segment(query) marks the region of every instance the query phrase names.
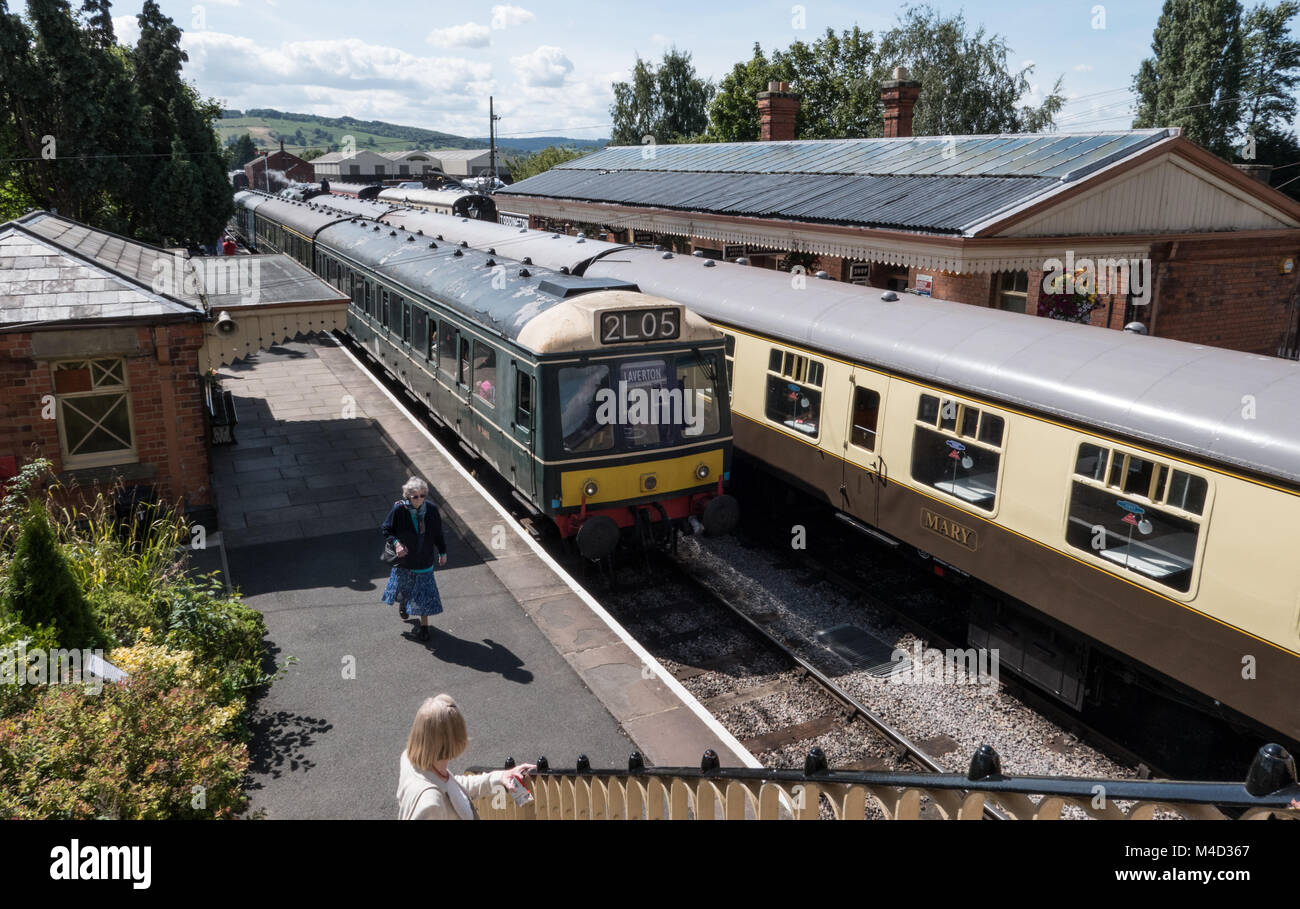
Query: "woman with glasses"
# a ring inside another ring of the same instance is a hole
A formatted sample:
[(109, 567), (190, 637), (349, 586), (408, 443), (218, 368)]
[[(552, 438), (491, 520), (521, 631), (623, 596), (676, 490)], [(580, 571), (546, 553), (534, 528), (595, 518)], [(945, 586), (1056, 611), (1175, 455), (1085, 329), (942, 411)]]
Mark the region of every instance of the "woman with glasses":
[(429, 639), (428, 617), (443, 611), (433, 572), (435, 560), (440, 568), (448, 561), (439, 509), (428, 501), (428, 484), (423, 480), (412, 476), (402, 487), (403, 499), (395, 503), (380, 528), (386, 538), (394, 541), (397, 555), (383, 597), (383, 603), (399, 605), (399, 614), (403, 620), (416, 615), (421, 620), (417, 638), (424, 642)]

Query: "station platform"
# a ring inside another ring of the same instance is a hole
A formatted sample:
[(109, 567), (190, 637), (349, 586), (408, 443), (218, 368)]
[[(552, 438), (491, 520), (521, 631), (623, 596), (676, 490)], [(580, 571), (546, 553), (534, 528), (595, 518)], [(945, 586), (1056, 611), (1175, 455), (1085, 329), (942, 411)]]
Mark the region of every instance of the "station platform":
[[(418, 705), (427, 697), (446, 691), (458, 701), (469, 727), (470, 747), (451, 767), (499, 766), (508, 755), (523, 763), (545, 754), (554, 767), (571, 766), (583, 752), (594, 766), (624, 767), (633, 749), (657, 766), (697, 766), (704, 749), (716, 749), (724, 766), (759, 766), (753, 757), (546, 555), (360, 364), (328, 335), (265, 350), (219, 372), (237, 405), (236, 444), (213, 448), (213, 490), (229, 579), (265, 617), (276, 663), (298, 659), (258, 703), (250, 806), (268, 818), (394, 818), (399, 759)], [(409, 475), (424, 477), (443, 516), (450, 560), (436, 575), (445, 612), (430, 619), (431, 640), (418, 642), (415, 623), (380, 601), (388, 573), (379, 526)]]

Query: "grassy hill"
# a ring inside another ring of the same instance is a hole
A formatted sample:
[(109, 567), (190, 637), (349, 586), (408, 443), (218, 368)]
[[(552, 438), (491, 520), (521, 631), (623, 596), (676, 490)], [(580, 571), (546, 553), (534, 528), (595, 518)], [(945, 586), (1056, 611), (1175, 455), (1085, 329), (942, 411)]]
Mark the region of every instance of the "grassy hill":
[[(345, 135), (354, 136), (358, 148), (379, 152), (418, 148), (488, 148), (487, 138), (469, 138), (436, 131), (375, 121), (363, 121), (351, 117), (331, 118), (266, 109), (226, 110), (215, 126), (223, 145), (232, 142), (246, 132), (259, 147), (277, 146), (282, 138), (287, 151), (299, 153), (305, 149), (336, 150), (341, 144)], [(582, 140), (559, 137), (530, 138), (498, 140), (498, 148), (507, 153), (531, 153), (549, 145), (572, 144), (584, 147), (604, 144), (604, 140)]]

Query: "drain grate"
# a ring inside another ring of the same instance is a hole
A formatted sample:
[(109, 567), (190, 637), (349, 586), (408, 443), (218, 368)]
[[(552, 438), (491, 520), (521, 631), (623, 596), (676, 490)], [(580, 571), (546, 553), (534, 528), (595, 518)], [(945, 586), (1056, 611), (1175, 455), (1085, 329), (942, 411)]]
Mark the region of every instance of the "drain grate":
[(835, 653), (855, 668), (865, 668), (872, 677), (887, 677), (910, 666), (910, 659), (895, 661), (891, 659), (895, 648), (859, 626), (848, 624), (841, 624), (817, 631), (814, 636), (819, 643)]

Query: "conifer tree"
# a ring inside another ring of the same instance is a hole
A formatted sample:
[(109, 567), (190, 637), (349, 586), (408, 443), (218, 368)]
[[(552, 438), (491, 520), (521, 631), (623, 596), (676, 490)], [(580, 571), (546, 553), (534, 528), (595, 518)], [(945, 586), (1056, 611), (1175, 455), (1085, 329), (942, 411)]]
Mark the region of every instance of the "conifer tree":
[(33, 505), (24, 521), (10, 567), (10, 577), (3, 604), (7, 612), (30, 628), (41, 625), (55, 630), (60, 646), (67, 648), (92, 648), (105, 646), (105, 638), (65, 559), (44, 509)]

